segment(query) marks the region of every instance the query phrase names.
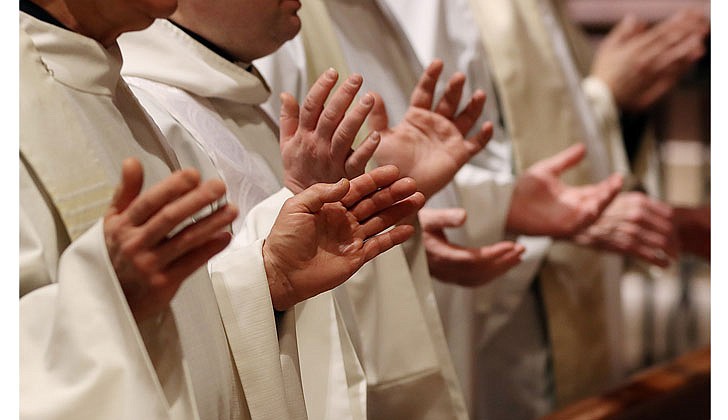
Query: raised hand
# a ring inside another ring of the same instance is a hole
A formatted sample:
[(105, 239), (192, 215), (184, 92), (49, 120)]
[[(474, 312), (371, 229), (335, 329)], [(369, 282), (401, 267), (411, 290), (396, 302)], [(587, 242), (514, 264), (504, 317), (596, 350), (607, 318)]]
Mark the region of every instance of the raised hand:
[(362, 84), (362, 77), (357, 74), (350, 76), (336, 91), (327, 105), (324, 104), (338, 78), (337, 71), (330, 69), (320, 76), (307, 95), (300, 110), (294, 98), (288, 93), (281, 94), (280, 144), (285, 173), (284, 183), (292, 192), (297, 193), (318, 182), (333, 183), (342, 178), (350, 179), (362, 174), (380, 140), (379, 133), (374, 132), (353, 152), (352, 145), (359, 130), (374, 104), (374, 97), (370, 94), (364, 95), (350, 111), (346, 112), (354, 99)]
[(444, 232), (445, 228), (462, 226), (466, 218), (465, 209), (422, 209), (418, 214), (423, 231), (423, 239), (427, 255), (429, 269), (432, 275), (441, 281), (468, 287), (474, 287), (486, 284), (518, 264), (525, 249), (522, 245), (511, 242), (500, 242), (493, 245), (476, 248), (468, 248), (459, 246), (449, 242)]
[(442, 97), (432, 111), (435, 87), (443, 68), (443, 62), (435, 59), (424, 72), (411, 96), (410, 106), (403, 119), (398, 125), (390, 128), (384, 103), (378, 96), (368, 121), (370, 128), (381, 133), (381, 143), (375, 152), (375, 158), (379, 164), (393, 164), (400, 168), (402, 174), (414, 178), (420, 190), (428, 198), (447, 184), (467, 161), (483, 148), (492, 135), (493, 126), (490, 122), (485, 123), (475, 135), (466, 140), (465, 137), (480, 116), (485, 102), (485, 94), (479, 90), (475, 92), (462, 112), (456, 113), (461, 98), (465, 77), (462, 73), (457, 73), (452, 76)]
[(121, 183), (104, 218), (104, 233), (107, 250), (118, 279), (134, 316), (139, 321), (155, 315), (166, 308), (181, 284), (188, 276), (225, 247), (232, 237), (224, 229), (237, 217), (238, 209), (231, 205), (225, 205), (175, 233), (181, 224), (203, 209), (216, 203), (225, 193), (225, 186), (221, 180), (213, 180), (200, 183), (200, 175), (196, 170), (186, 169), (174, 173), (145, 192), (140, 194), (143, 182), (143, 168), (136, 159), (128, 159), (123, 162)]
[(400, 178), (399, 171), (395, 166), (383, 166), (350, 181), (343, 179), (335, 184), (316, 184), (286, 201), (263, 245), (263, 256), (274, 308), (278, 310), (286, 310), (299, 302), (340, 285), (365, 263), (381, 253), (407, 240), (415, 231), (411, 225), (401, 225), (384, 232), (406, 217), (413, 215), (424, 205), (424, 196), (416, 191), (416, 183), (410, 178)]
[(627, 111), (641, 111), (653, 104), (675, 85), (695, 61), (705, 54), (704, 39), (710, 29), (706, 18), (702, 13), (691, 11), (683, 11), (648, 29), (645, 23), (639, 21), (633, 16), (627, 16), (610, 32), (597, 51), (592, 68), (592, 74), (606, 83), (620, 108)]
[(537, 236), (549, 236), (559, 238), (570, 237), (596, 221), (607, 206), (618, 193), (622, 185), (621, 175), (614, 174), (598, 184), (576, 187), (566, 185), (559, 178), (563, 172), (579, 163), (585, 157), (586, 149), (581, 143), (570, 147), (551, 157), (540, 161), (530, 167), (517, 179), (506, 220), (506, 230), (513, 233)]
[(672, 222), (673, 212), (669, 205), (651, 199), (639, 191), (620, 194), (597, 221), (573, 237), (576, 243), (640, 258), (650, 263), (663, 267), (669, 266), (669, 257), (677, 256), (677, 244)]

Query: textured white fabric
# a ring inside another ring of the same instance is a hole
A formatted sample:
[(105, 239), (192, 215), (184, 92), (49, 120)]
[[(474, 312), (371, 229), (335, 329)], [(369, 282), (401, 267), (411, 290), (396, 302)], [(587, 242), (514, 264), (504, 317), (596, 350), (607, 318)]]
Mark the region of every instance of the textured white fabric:
[[(354, 304), (356, 314), (365, 314), (357, 319), (358, 331), (351, 334), (360, 355), (369, 386), (368, 418), (461, 418), (465, 416), (461, 392), (457, 385), (434, 298), (421, 242), (415, 240), (403, 247), (407, 252), (410, 269), (413, 273), (411, 289), (415, 289), (418, 302), (404, 300), (404, 289), (393, 295), (387, 289), (398, 290), (389, 280), (376, 286), (352, 279), (345, 286)], [(304, 3), (299, 13), (303, 23), (303, 32), (295, 42), (286, 44), (274, 54), (258, 62), (275, 96), (280, 91), (291, 91), (301, 101), (307, 91), (298, 84), (302, 80), (310, 81), (329, 67), (337, 68), (341, 81), (353, 71), (364, 75), (363, 91), (373, 90), (384, 96), (392, 123), (398, 121), (407, 109), (409, 95), (417, 80), (421, 68), (413, 50), (404, 47), (398, 39), (402, 34), (392, 35), (399, 29), (391, 24), (391, 17), (378, 1), (311, 1)], [(422, 324), (427, 326), (437, 362), (428, 374), (427, 365), (412, 357), (421, 354), (426, 347), (404, 337), (402, 333), (407, 330), (412, 337), (412, 327), (398, 328), (393, 322), (406, 326), (418, 325), (401, 317), (413, 315), (413, 310), (404, 310), (411, 305), (420, 306), (423, 315)], [(400, 309), (387, 309), (375, 302), (386, 302), (394, 308), (399, 300)], [(305, 63), (301, 61), (300, 47), (305, 47)], [(407, 370), (422, 374), (406, 376)], [(391, 265), (384, 265), (385, 269), (395, 272)], [(277, 113), (277, 106), (270, 106), (270, 111)], [(445, 383), (434, 380), (440, 375)], [(446, 395), (436, 390), (447, 389)], [(350, 321), (346, 326), (352, 330)], [(291, 75), (295, 69), (299, 74)]]
[[(473, 19), (468, 0), (386, 0), (424, 64), (436, 58), (443, 60), (445, 75), (461, 70), (467, 77), (463, 96), (468, 97), (477, 89), (485, 90), (487, 97), (486, 107), (479, 123), (490, 119), (495, 125), (494, 137), (485, 149), (458, 173), (455, 183), (458, 194), (439, 194), (427, 205), (438, 207), (463, 207), (469, 212), (464, 228), (447, 230), (449, 241), (465, 246), (484, 246), (503, 239), (503, 225), (509, 205), (513, 155), (507, 128), (502, 126), (499, 99), (491, 80), (479, 29)], [(478, 416), (476, 405), (510, 405), (501, 393), (487, 393), (482, 389), (483, 365), (489, 363), (502, 369), (496, 376), (504, 378), (517, 376), (524, 366), (498, 364), (494, 350), (486, 350), (497, 335), (502, 347), (523, 338), (520, 332), (503, 329), (515, 322), (528, 325), (537, 345), (514, 347), (508, 351), (537, 362), (526, 367), (538, 391), (524, 396), (511, 393), (510, 397), (522, 405), (548, 406), (550, 400), (546, 375), (548, 350), (541, 334), (542, 326), (533, 320), (540, 316), (534, 304), (524, 306), (524, 300), (532, 302), (531, 284), (550, 242), (549, 238), (517, 237), (518, 242), (526, 247), (521, 264), (487, 285), (473, 289), (437, 282), (435, 289), (450, 347), (471, 415)], [(512, 389), (505, 380), (503, 389)]]
[[(234, 241), (235, 246), (245, 246), (266, 237), (281, 206), (291, 193), (284, 189), (275, 194), (271, 186), (281, 187), (282, 165), (278, 149), (276, 126), (258, 106), (270, 94), (256, 70), (250, 72), (221, 58), (167, 21), (159, 20), (144, 32), (126, 35), (120, 40), (125, 58), (124, 72), (136, 89), (142, 102), (163, 131), (179, 131), (184, 136), (191, 136), (216, 160), (230, 191), (230, 199), (240, 206), (244, 220), (238, 227)], [(256, 375), (257, 380), (243, 381), (251, 412), (258, 406), (262, 412), (274, 413), (288, 406), (291, 417), (327, 418), (334, 419), (361, 418), (365, 410), (360, 366), (346, 333), (336, 326), (341, 322), (330, 291), (297, 305), (284, 316), (294, 321), (279, 323), (280, 367), (284, 379), (277, 395), (273, 393), (274, 376)], [(238, 369), (248, 371), (257, 367), (249, 364), (242, 349), (250, 345), (239, 332), (247, 322), (245, 306), (253, 286), (227, 276), (218, 276), (214, 273), (224, 256), (212, 262), (211, 269), (228, 334), (240, 337), (232, 340)], [(263, 399), (251, 397), (247, 390), (264, 388), (272, 391), (259, 393)], [(251, 205), (261, 201), (258, 211), (250, 212)], [(266, 342), (271, 354), (275, 349), (274, 343)], [(360, 381), (351, 385), (347, 381), (358, 376)], [(246, 170), (245, 161), (252, 161), (255, 165)], [(269, 365), (258, 365), (257, 369), (262, 373)], [(329, 375), (321, 375), (324, 368)]]
[[(554, 133), (569, 133), (559, 122), (551, 125), (541, 123), (552, 111), (561, 110), (579, 126), (579, 135), (588, 145), (587, 160), (592, 163), (592, 180), (603, 178), (613, 169), (626, 173), (616, 108), (606, 87), (596, 79), (587, 78), (582, 81), (570, 52), (575, 32), (571, 26), (566, 36), (549, 2), (543, 2), (521, 7), (514, 2), (451, 0), (398, 1), (387, 0), (424, 63), (437, 57), (444, 60), (446, 69), (461, 71), (489, 94), (488, 102), (502, 112), (501, 117), (509, 122), (523, 144), (515, 155), (507, 129), (505, 138), (499, 138), (497, 131), (494, 140), (510, 145), (501, 159), (514, 165), (513, 170), (522, 170), (537, 159), (524, 161), (523, 150), (535, 156), (544, 148), (538, 144), (554, 139)], [(551, 405), (547, 363), (547, 339), (544, 335), (541, 308), (534, 306), (531, 283), (552, 243), (547, 238), (518, 238), (526, 247), (523, 263), (489, 285), (478, 289), (474, 298), (469, 290), (444, 285), (437, 288), (439, 301), (448, 330), (449, 342), (465, 388), (473, 392), (471, 408), (478, 418), (529, 418), (545, 413)], [(554, 82), (550, 67), (519, 61), (520, 47), (513, 41), (528, 42), (531, 37), (538, 37), (544, 56), (554, 57), (556, 74), (564, 73), (567, 80), (562, 91), (572, 104), (544, 103), (526, 99), (526, 94), (517, 102), (519, 91), (546, 98), (554, 98), (551, 90), (562, 87)], [(614, 326), (620, 325), (615, 303), (617, 282), (605, 281), (605, 296), (611, 300), (609, 343), (618, 343)], [(493, 61), (504, 70), (498, 86), (499, 92), (489, 87)], [(472, 246), (481, 244), (477, 235), (467, 236), (455, 231), (449, 238)], [(489, 58), (482, 40), (485, 35), (496, 46), (506, 41), (507, 47), (488, 50), (499, 53)], [(483, 168), (497, 169), (498, 165), (487, 165), (484, 158), (498, 158), (496, 154), (481, 153), (473, 163)], [(605, 264), (606, 278), (616, 279), (620, 264)], [(473, 189), (456, 197), (467, 209), (470, 195), (477, 197)], [(477, 3), (489, 20), (481, 23), (471, 5)], [(612, 362), (617, 367), (618, 344), (611, 350)], [(522, 20), (530, 24), (530, 32), (521, 31)], [(532, 135), (523, 129), (530, 124), (537, 128)], [(531, 66), (532, 73), (524, 77), (524, 65)], [(516, 14), (522, 9), (530, 12), (527, 17)], [(545, 127), (553, 127), (553, 133), (544, 133)], [(486, 107), (485, 113), (493, 115), (493, 108)], [(551, 25), (531, 23), (549, 20)], [(468, 310), (476, 310), (479, 314), (468, 315)], [(466, 84), (466, 94), (474, 89)], [(476, 374), (472, 374), (474, 365), (478, 365)], [(572, 141), (566, 136), (559, 141)], [(523, 409), (507, 410), (509, 406)], [(540, 159), (549, 156), (541, 152)]]
[[(209, 101), (202, 97), (195, 97), (180, 89), (172, 86), (148, 81), (140, 78), (128, 77), (127, 82), (144, 92), (148, 92), (161, 103), (165, 110), (177, 121), (189, 131), (202, 150), (208, 153), (215, 166), (229, 186), (227, 195), (230, 201), (236, 204), (243, 215), (247, 214), (254, 206), (281, 189), (275, 175), (261, 156), (244, 148), (215, 111)], [(240, 232), (244, 218), (239, 218), (233, 225), (234, 232)]]
[[(565, 15), (562, 2), (541, 2), (533, 0), (470, 0), (472, 15), (481, 31), (483, 44), (490, 59), (493, 79), (498, 84), (501, 102), (513, 145), (515, 166), (518, 171), (577, 142), (585, 142), (589, 154), (584, 162), (564, 175), (565, 182), (580, 184), (599, 180), (611, 172), (625, 167), (616, 110), (602, 86), (589, 79), (581, 81), (589, 61), (585, 42)], [(616, 289), (620, 263), (619, 259), (565, 243), (555, 242), (548, 251), (539, 275), (553, 358), (553, 371), (556, 399), (560, 403), (601, 390), (619, 371), (619, 322), (613, 318), (619, 311)], [(593, 373), (588, 379), (581, 374), (585, 369)]]
[[(170, 310), (139, 325), (135, 322), (110, 264), (100, 222), (71, 242), (67, 234), (68, 228), (58, 216), (55, 193), (34, 168), (50, 160), (60, 160), (74, 168), (74, 147), (84, 147), (99, 162), (108, 185), (115, 185), (120, 177), (121, 161), (132, 155), (141, 161), (145, 170), (144, 189), (168, 176), (180, 163), (119, 77), (120, 55), (116, 46), (107, 50), (93, 40), (37, 20), (21, 12), (21, 86), (30, 78), (29, 91), (47, 101), (48, 109), (56, 108), (67, 117), (60, 127), (57, 120), (41, 113), (25, 113), (21, 119), (21, 144), (29, 134), (38, 135), (46, 129), (44, 138), (31, 140), (61, 142), (68, 147), (61, 153), (37, 148), (21, 153), (20, 178), (20, 288), (21, 418), (123, 418), (236, 419), (245, 416), (238, 408), (245, 403), (235, 375), (208, 274), (202, 268), (187, 279), (173, 301)], [(262, 257), (253, 255), (249, 266), (262, 266)], [(207, 159), (203, 156), (190, 156), (188, 160)], [(65, 171), (53, 175), (63, 181)], [(203, 170), (204, 178), (217, 175)], [(89, 185), (99, 181), (90, 177)]]

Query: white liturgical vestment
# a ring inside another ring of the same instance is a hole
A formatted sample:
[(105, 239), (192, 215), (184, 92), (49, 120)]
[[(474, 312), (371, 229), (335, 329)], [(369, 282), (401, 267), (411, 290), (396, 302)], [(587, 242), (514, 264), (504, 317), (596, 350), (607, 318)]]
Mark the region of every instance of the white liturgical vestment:
[[(340, 72), (340, 81), (353, 70), (364, 75), (363, 91), (373, 90), (381, 94), (386, 103), (391, 125), (400, 120), (407, 108), (410, 94), (423, 68), (429, 61), (420, 62), (386, 3), (379, 1), (314, 1), (305, 3), (300, 13), (303, 24), (303, 33), (274, 54), (255, 63), (269, 81), (274, 93), (288, 91), (302, 99), (306, 90), (299, 87), (306, 79), (310, 83), (330, 65)], [(509, 204), (512, 185), (509, 144), (503, 141), (503, 132), (496, 123), (496, 135), (477, 162), (488, 170), (469, 163), (460, 170), (451, 184), (428, 201), (427, 207), (465, 207), (469, 214), (464, 228), (447, 232), (450, 240), (473, 246), (481, 246), (502, 239), (505, 217)], [(475, 359), (474, 350), (486, 319), (477, 307), (486, 305), (493, 300), (492, 296), (478, 300), (471, 289), (447, 286), (435, 282), (433, 286), (438, 300), (445, 330), (453, 356), (453, 364), (460, 377), (465, 398), (469, 406)], [(490, 319), (492, 326), (500, 326), (511, 312), (510, 308), (522, 301), (519, 297), (489, 310)], [(419, 19), (423, 4), (412, 5), (408, 19)], [(274, 94), (266, 109), (276, 115), (280, 106)], [(492, 107), (493, 95), (488, 91), (488, 118), (496, 121)], [(473, 92), (481, 80), (469, 78), (466, 82)], [(533, 263), (519, 268), (533, 272), (538, 262), (537, 257)], [(455, 70), (446, 60), (445, 79)], [(519, 286), (503, 281), (503, 287), (518, 290)], [(444, 299), (457, 304), (443, 306)], [(530, 245), (527, 252), (538, 255)], [(297, 69), (296, 76), (292, 75), (292, 69)], [(487, 118), (482, 118), (478, 126)]]
[[(515, 159), (520, 170), (577, 142), (585, 142), (589, 157), (580, 166), (564, 175), (564, 180), (572, 185), (600, 181), (612, 170), (628, 175), (617, 110), (610, 92), (602, 82), (592, 77), (586, 77), (590, 63), (589, 45), (566, 15), (563, 2), (547, 0), (472, 0), (473, 15), (481, 30), (484, 45), (493, 67), (493, 77), (499, 88), (513, 143)], [(552, 352), (556, 404), (561, 404), (599, 392), (620, 376), (620, 309), (618, 288), (622, 261), (618, 257), (557, 241), (550, 249), (539, 275)]]
[[(422, 2), (390, 0), (389, 4), (412, 41), (420, 59), (425, 62), (435, 57), (443, 58), (446, 69), (463, 71), (469, 79), (482, 80), (492, 78), (497, 88), (497, 100), (512, 143), (514, 169), (516, 173), (578, 141), (585, 141), (588, 152), (585, 165), (566, 177), (571, 184), (602, 180), (611, 170), (626, 171), (616, 110), (610, 94), (601, 81), (591, 78), (582, 80), (570, 52), (574, 48), (582, 57), (587, 49), (574, 26), (565, 24), (566, 32), (557, 25), (565, 23), (559, 3), (554, 10), (549, 2), (442, 0), (426, 0)], [(556, 393), (560, 400), (574, 398), (575, 389), (583, 394), (605, 385), (605, 377), (619, 375), (618, 319), (606, 320), (609, 314), (619, 314), (616, 292), (619, 261), (614, 264), (583, 250), (561, 250), (561, 256), (568, 255), (576, 267), (586, 264), (592, 271), (568, 267), (570, 263), (557, 262), (540, 274), (546, 282), (545, 308), (534, 307), (529, 285), (540, 267), (535, 264), (528, 274), (521, 265), (482, 289), (500, 289), (499, 293), (481, 296), (479, 306), (485, 328), (475, 334), (477, 369), (472, 389), (476, 418), (530, 418), (546, 413), (552, 404), (549, 400), (550, 385), (542, 379), (549, 361), (542, 345), (550, 342), (555, 353)], [(542, 246), (535, 256), (527, 243), (524, 263), (543, 261), (549, 248)], [(599, 366), (592, 380), (577, 373), (579, 362)], [(452, 323), (450, 343), (454, 351), (464, 342), (456, 323)], [(460, 310), (462, 296), (453, 291), (448, 297), (447, 306)], [(573, 353), (580, 333), (583, 341), (594, 339), (594, 344), (582, 347), (582, 353)], [(553, 291), (559, 289), (569, 297), (562, 311)], [(605, 311), (590, 303), (607, 296), (609, 310)], [(547, 318), (546, 331), (534, 320), (534, 316)], [(605, 336), (612, 347), (605, 356)], [(551, 337), (539, 344), (540, 337), (548, 332)], [(592, 381), (589, 385), (578, 381), (579, 377)], [(550, 260), (561, 261), (558, 252)], [(537, 339), (524, 340), (529, 334)], [(586, 348), (595, 349), (591, 355)]]
[[(21, 122), (20, 134), (20, 405), (22, 418), (225, 419), (249, 419), (248, 405), (260, 399), (260, 393), (244, 391), (233, 360), (208, 271), (203, 267), (184, 281), (166, 313), (136, 324), (107, 254), (100, 216), (105, 212), (120, 176), (122, 159), (135, 156), (144, 166), (144, 190), (166, 178), (174, 170), (194, 164), (206, 179), (219, 176), (206, 154), (193, 147), (173, 151), (140, 106), (120, 76), (121, 56), (118, 47), (105, 48), (94, 40), (20, 13)], [(267, 285), (261, 253), (262, 240), (237, 249), (217, 275), (241, 277), (243, 282)], [(257, 318), (245, 321), (244, 334), (253, 343), (277, 342), (273, 311), (268, 293), (263, 298), (251, 297), (248, 309), (259, 314)], [(269, 358), (259, 353), (249, 353), (250, 361), (263, 367), (257, 376), (283, 379), (280, 365), (270, 371)], [(281, 419), (287, 410), (284, 404), (279, 412), (253, 418)]]
[[(428, 328), (435, 305), (427, 286), (414, 282), (412, 278), (427, 272), (422, 253), (409, 256), (401, 247), (396, 247), (366, 265), (341, 287), (298, 304), (294, 309), (297, 361), (308, 417), (312, 419), (410, 418), (411, 413), (434, 406), (451, 412), (453, 403), (445, 391), (455, 378), (443, 377), (438, 350), (445, 341)], [(278, 154), (277, 129), (259, 107), (269, 94), (266, 86), (253, 68), (248, 71), (242, 66), (227, 61), (169, 22), (158, 21), (145, 31), (123, 36), (120, 41), (125, 59), (124, 73), (142, 102), (164, 132), (181, 131), (192, 137), (218, 161), (231, 146), (268, 165), (279, 186), (282, 179), (282, 165)], [(242, 244), (266, 235), (272, 221), (263, 222), (264, 216), (277, 213), (273, 199), (279, 197), (279, 205), (290, 194), (283, 190), (269, 199), (270, 211), (250, 212), (245, 223), (236, 234), (235, 242)], [(224, 295), (231, 300), (230, 310), (221, 302), (226, 331), (234, 331), (237, 320), (241, 317), (236, 300), (244, 300), (244, 294), (235, 293), (235, 282), (226, 282)], [(417, 390), (429, 403), (403, 397), (401, 390)], [(231, 133), (239, 144), (223, 146), (215, 143), (230, 140)], [(232, 165), (221, 171), (226, 181), (235, 169)], [(240, 196), (236, 184), (230, 184), (231, 196)], [(280, 350), (286, 354), (283, 342)]]
[[(383, 96), (392, 125), (402, 118), (408, 106), (409, 95), (415, 85), (422, 68), (402, 31), (398, 27), (385, 3), (377, 1), (308, 1), (299, 12), (303, 25), (302, 34), (270, 56), (255, 63), (266, 76), (275, 94), (265, 108), (277, 117), (280, 105), (275, 99), (278, 92), (289, 91), (302, 100), (306, 92), (306, 82), (311, 83), (328, 67), (336, 68), (340, 74), (339, 83), (354, 70), (364, 76), (363, 91), (374, 90)], [(444, 207), (462, 197), (465, 205), (471, 214), (461, 235), (474, 237), (482, 246), (502, 238), (503, 226), (512, 187), (512, 178), (509, 170), (499, 174), (467, 164), (457, 175), (454, 182), (428, 202), (428, 206)], [(494, 140), (495, 144), (489, 148), (496, 157), (485, 157), (486, 163), (494, 168), (510, 168), (510, 162), (498, 156), (508, 155), (508, 145)], [(469, 362), (457, 357), (453, 361), (456, 369), (469, 373), (472, 366)], [(454, 319), (445, 313), (446, 330), (449, 323), (476, 322), (462, 317)], [(465, 345), (466, 353), (471, 354), (473, 345)], [(469, 391), (469, 385), (463, 381), (466, 398)], [(475, 305), (475, 299), (462, 305)], [(440, 285), (434, 284), (436, 292)]]

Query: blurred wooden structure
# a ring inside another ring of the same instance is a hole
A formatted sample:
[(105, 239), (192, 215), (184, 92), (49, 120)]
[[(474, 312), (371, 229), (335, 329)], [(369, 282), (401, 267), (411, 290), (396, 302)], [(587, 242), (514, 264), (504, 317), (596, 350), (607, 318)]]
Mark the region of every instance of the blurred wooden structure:
[(707, 14), (710, 14), (710, 0), (593, 0), (569, 0), (569, 8), (572, 16), (583, 25), (589, 28), (610, 28), (624, 16), (631, 13), (651, 22), (659, 21), (682, 9), (689, 7), (701, 10)]
[(651, 368), (634, 376), (623, 385), (602, 395), (586, 399), (546, 416), (541, 420), (595, 420), (602, 419), (627, 420), (701, 420), (710, 418), (710, 348), (708, 347), (682, 356), (669, 363)]

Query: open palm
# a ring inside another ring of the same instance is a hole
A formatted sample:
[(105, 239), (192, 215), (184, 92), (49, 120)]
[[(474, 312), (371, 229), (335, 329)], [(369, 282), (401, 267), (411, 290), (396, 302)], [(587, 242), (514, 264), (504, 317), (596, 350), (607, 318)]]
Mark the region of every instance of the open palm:
[(481, 91), (475, 92), (462, 112), (456, 113), (462, 94), (465, 78), (462, 73), (457, 73), (451, 77), (444, 94), (432, 111), (434, 91), (443, 67), (441, 60), (435, 60), (424, 72), (412, 94), (409, 108), (401, 122), (390, 128), (384, 103), (378, 95), (368, 120), (371, 129), (381, 132), (381, 142), (374, 154), (379, 164), (393, 164), (400, 168), (402, 174), (414, 178), (420, 190), (428, 198), (445, 186), (465, 163), (483, 148), (492, 135), (492, 123), (484, 123), (477, 134), (467, 139), (465, 137), (480, 116), (485, 102), (485, 94)]
[(274, 307), (279, 310), (287, 309), (296, 303), (338, 286), (346, 280), (366, 262), (394, 246), (403, 242), (413, 234), (414, 228), (408, 225), (397, 226), (387, 232), (383, 232), (406, 217), (414, 214), (425, 202), (421, 193), (416, 193), (416, 183), (411, 178), (400, 178), (398, 168), (386, 165), (350, 181), (344, 179), (335, 185), (317, 184), (288, 200), (284, 205), (263, 247), (264, 260), (270, 284)]
[(540, 236), (550, 236), (558, 238), (565, 238), (575, 234), (597, 220), (605, 209), (619, 192), (622, 185), (622, 177), (617, 173), (598, 183), (582, 186), (570, 186), (560, 181), (560, 174), (579, 163), (585, 157), (586, 149), (582, 144), (577, 144), (549, 158), (541, 160), (530, 167), (518, 178), (512, 196), (509, 210), (506, 221), (506, 229), (512, 233)]

